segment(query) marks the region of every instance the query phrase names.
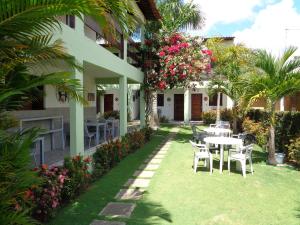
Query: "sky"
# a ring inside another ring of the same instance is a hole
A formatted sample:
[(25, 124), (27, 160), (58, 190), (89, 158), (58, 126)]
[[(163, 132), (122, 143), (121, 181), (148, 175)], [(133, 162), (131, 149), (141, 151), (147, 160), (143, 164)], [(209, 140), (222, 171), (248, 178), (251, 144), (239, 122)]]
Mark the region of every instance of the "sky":
[[(192, 35), (199, 35), (207, 37), (218, 36), (235, 36), (235, 43), (242, 43), (251, 48), (261, 48), (271, 52), (277, 55), (281, 53), (286, 46), (294, 45), (300, 48), (300, 0), (193, 0), (194, 4), (198, 4), (206, 19), (205, 25), (201, 30), (189, 31)], [(298, 53), (300, 56), (300, 49)]]

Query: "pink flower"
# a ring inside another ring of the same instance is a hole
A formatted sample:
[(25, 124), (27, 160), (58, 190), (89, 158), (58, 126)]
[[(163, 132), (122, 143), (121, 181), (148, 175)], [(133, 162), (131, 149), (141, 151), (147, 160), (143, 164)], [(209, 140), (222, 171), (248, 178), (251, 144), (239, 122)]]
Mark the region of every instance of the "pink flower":
[(160, 81), (158, 85), (159, 89), (164, 90), (166, 87), (166, 82), (164, 81)]
[(212, 56), (212, 51), (210, 50), (202, 50), (202, 53), (207, 55)]
[(165, 56), (165, 52), (163, 51), (162, 50), (159, 54), (160, 57), (164, 57)]

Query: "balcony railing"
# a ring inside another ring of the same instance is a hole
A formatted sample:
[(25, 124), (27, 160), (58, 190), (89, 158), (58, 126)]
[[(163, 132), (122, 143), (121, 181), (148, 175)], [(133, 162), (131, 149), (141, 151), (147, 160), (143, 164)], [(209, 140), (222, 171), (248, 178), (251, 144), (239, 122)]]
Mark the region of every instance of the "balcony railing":
[(142, 58), (140, 50), (140, 43), (135, 42), (130, 38), (128, 39), (127, 52), (127, 62), (136, 67), (142, 67)]
[(85, 29), (85, 35), (94, 41), (99, 45), (100, 45), (110, 51), (117, 56), (123, 59), (124, 57), (124, 39), (122, 34), (117, 30), (115, 30), (116, 34), (109, 38), (105, 37), (103, 33), (96, 22), (91, 18), (86, 16), (84, 22), (85, 26), (84, 31)]

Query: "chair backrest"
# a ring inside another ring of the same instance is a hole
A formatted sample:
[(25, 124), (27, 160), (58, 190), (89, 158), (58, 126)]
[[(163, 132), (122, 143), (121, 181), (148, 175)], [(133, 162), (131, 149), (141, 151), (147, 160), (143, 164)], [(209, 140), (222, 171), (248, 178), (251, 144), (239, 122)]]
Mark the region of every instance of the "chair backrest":
[(230, 129), (230, 122), (228, 121), (217, 121), (216, 126), (218, 128)]
[(209, 152), (207, 148), (204, 144), (198, 144), (190, 140), (188, 141), (191, 143), (192, 147), (198, 151), (203, 152)]
[(90, 132), (89, 132), (88, 127), (85, 122), (84, 127), (84, 132), (85, 136), (89, 136), (88, 137), (90, 136)]
[(251, 156), (253, 149), (253, 144), (251, 144), (244, 146), (242, 149), (242, 153), (248, 155), (246, 156)]
[(195, 125), (191, 125), (192, 131), (194, 136), (195, 135), (197, 134), (196, 126)]

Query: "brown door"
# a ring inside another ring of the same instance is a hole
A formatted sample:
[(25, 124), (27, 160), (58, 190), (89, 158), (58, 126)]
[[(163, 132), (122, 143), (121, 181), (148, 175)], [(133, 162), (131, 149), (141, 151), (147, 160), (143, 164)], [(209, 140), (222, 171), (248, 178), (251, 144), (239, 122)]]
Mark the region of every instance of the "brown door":
[(184, 119), (184, 95), (182, 94), (174, 94), (174, 120), (177, 121), (183, 121)]
[(113, 94), (105, 94), (104, 97), (104, 112), (108, 112), (113, 111)]
[(191, 97), (192, 98), (191, 101), (192, 104), (191, 109), (191, 119), (194, 121), (200, 121), (202, 118), (202, 94), (192, 94)]

